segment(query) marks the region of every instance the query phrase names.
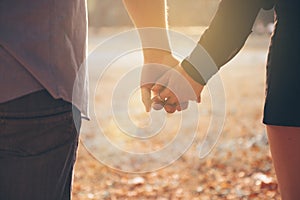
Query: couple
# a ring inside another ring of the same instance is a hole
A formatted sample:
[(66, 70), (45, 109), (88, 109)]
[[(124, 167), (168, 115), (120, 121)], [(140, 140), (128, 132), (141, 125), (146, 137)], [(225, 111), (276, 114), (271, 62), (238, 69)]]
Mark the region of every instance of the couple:
[[(86, 2), (82, 0), (64, 0), (28, 1), (2, 0), (0, 10), (0, 116), (0, 199), (15, 200), (23, 199), (40, 200), (66, 200), (70, 198), (73, 169), (76, 153), (81, 116), (87, 114), (86, 80), (75, 86), (83, 94), (72, 99), (73, 84), (77, 73), (85, 57), (86, 33)], [(283, 200), (295, 200), (300, 199), (299, 181), (300, 153), (300, 82), (298, 77), (300, 73), (299, 60), (300, 45), (299, 36), (300, 28), (297, 21), (299, 14), (297, 8), (299, 4), (297, 0), (222, 0), (216, 13), (208, 28), (202, 36), (197, 47), (193, 51), (181, 64), (172, 56), (170, 48), (162, 49), (143, 49), (145, 65), (142, 74), (142, 99), (148, 112), (153, 105), (156, 109), (163, 108), (170, 113), (187, 108), (189, 99), (200, 102), (201, 91), (212, 76), (241, 49), (251, 31), (255, 18), (261, 8), (270, 9), (275, 5), (276, 17), (276, 27), (272, 36), (267, 65), (267, 87), (263, 121), (266, 125), (274, 164)], [(126, 7), (135, 25), (139, 28), (151, 27), (166, 28), (166, 0), (123, 0)], [(203, 47), (218, 68), (203, 65)], [(155, 43), (156, 38), (139, 32), (144, 47), (149, 41)], [(163, 30), (158, 41), (168, 42), (167, 34)], [(185, 86), (192, 88), (192, 92), (184, 92)], [(155, 94), (155, 98), (151, 99), (151, 89)], [(152, 63), (158, 63), (154, 69)], [(168, 68), (158, 66), (169, 66)]]

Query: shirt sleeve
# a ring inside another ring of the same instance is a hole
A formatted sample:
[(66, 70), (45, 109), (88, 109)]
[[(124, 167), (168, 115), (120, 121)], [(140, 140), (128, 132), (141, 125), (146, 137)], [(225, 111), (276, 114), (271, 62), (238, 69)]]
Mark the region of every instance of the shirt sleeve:
[[(209, 26), (206, 30), (195, 48), (192, 52), (181, 64), (185, 71), (196, 81), (203, 85), (205, 85), (210, 78), (226, 63), (232, 59), (240, 50), (243, 46), (250, 33), (252, 32), (252, 28), (256, 18), (261, 8), (272, 8), (271, 0), (222, 0), (220, 3), (216, 13)], [(213, 60), (214, 64), (206, 65), (208, 60)], [(207, 51), (204, 54), (203, 51)]]

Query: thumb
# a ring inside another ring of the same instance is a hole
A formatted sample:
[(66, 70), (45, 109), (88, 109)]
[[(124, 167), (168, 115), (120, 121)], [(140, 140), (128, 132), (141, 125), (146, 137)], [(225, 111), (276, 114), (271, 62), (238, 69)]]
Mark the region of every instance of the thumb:
[(164, 74), (157, 80), (155, 84), (151, 89), (154, 93), (156, 95), (158, 94), (166, 88), (164, 87), (167, 87), (169, 80), (169, 76), (170, 78), (169, 72), (170, 70)]

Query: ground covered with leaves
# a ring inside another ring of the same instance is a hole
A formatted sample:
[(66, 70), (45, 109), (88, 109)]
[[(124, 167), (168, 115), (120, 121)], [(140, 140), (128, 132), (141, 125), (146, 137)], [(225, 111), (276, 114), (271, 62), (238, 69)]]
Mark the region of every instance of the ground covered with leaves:
[[(278, 187), (276, 182), (271, 158), (269, 155), (265, 137), (247, 138), (241, 138), (236, 142), (232, 142), (224, 143), (222, 147), (218, 147), (210, 156), (203, 160), (195, 158), (190, 158), (189, 154), (183, 156), (173, 164), (163, 169), (154, 172), (143, 174), (131, 174), (115, 171), (101, 164), (92, 158), (81, 145), (78, 160), (76, 167), (73, 197), (76, 200), (101, 199), (135, 199), (139, 200), (144, 199), (157, 199), (161, 200), (176, 199), (198, 199), (202, 200), (223, 199), (279, 199)], [(225, 150), (224, 148), (230, 148)]]

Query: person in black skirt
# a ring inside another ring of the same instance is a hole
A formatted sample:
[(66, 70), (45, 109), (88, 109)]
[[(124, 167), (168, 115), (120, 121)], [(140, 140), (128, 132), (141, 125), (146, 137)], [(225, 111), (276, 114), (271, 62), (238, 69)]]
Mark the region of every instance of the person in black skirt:
[[(236, 55), (243, 46), (248, 36), (252, 32), (252, 28), (260, 9), (268, 9), (275, 8), (275, 28), (271, 40), (268, 57), (267, 68), (267, 83), (263, 122), (266, 126), (273, 160), (281, 194), (283, 200), (300, 200), (300, 155), (300, 63), (300, 57), (298, 54), (300, 51), (300, 25), (299, 21), (300, 15), (298, 8), (300, 4), (297, 0), (222, 0), (219, 5), (218, 9), (208, 28), (201, 37), (199, 44), (187, 58), (182, 62), (176, 66), (176, 60), (171, 54), (171, 52), (151, 49), (144, 49), (144, 63), (155, 62), (173, 67), (187, 79), (199, 98), (203, 88), (213, 74), (217, 73), (218, 69)], [(165, 0), (159, 0), (151, 1), (123, 0), (136, 27), (155, 27), (166, 28), (166, 23)], [(179, 80), (175, 80), (177, 76), (165, 71), (161, 71), (160, 77), (157, 74), (153, 75), (153, 82), (158, 82), (168, 74), (168, 84), (166, 88), (156, 84), (141, 85), (142, 91), (142, 98), (148, 112), (152, 103), (150, 92), (152, 89), (161, 98), (154, 98), (156, 101), (161, 100), (160, 104), (170, 113), (184, 109), (180, 107), (183, 102), (176, 101), (176, 96), (168, 89), (175, 86), (185, 85)], [(204, 48), (216, 64), (217, 69), (208, 69), (209, 73), (204, 75), (199, 73), (207, 66), (201, 65), (201, 56), (197, 54), (199, 46)], [(140, 35), (142, 42), (150, 36)], [(189, 100), (199, 100), (200, 98), (194, 99), (190, 98)], [(156, 38), (150, 38), (155, 42)]]

